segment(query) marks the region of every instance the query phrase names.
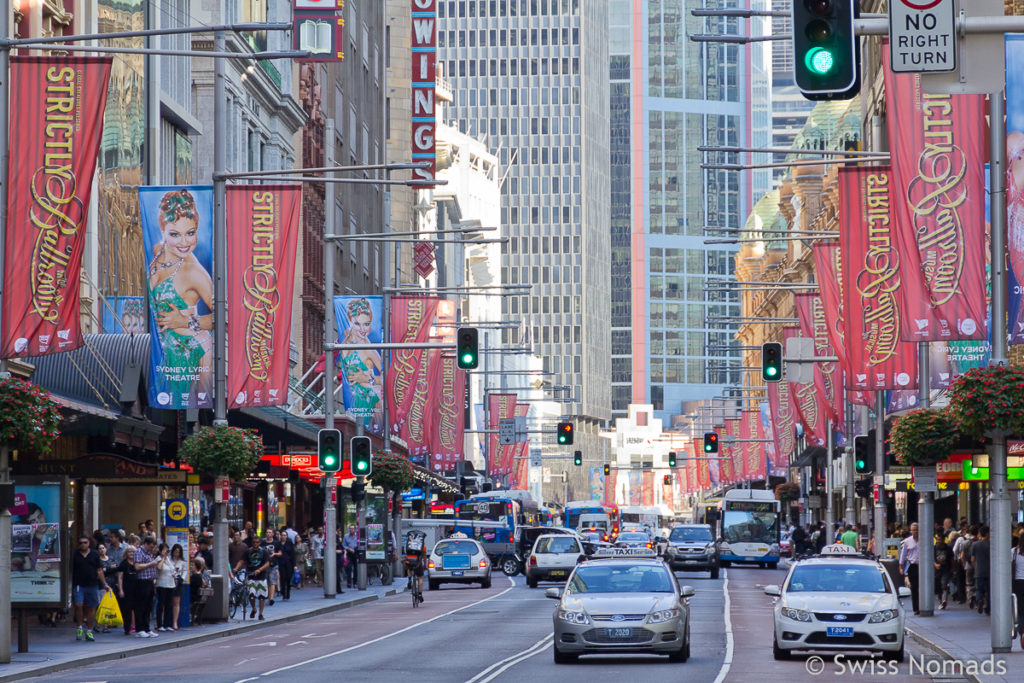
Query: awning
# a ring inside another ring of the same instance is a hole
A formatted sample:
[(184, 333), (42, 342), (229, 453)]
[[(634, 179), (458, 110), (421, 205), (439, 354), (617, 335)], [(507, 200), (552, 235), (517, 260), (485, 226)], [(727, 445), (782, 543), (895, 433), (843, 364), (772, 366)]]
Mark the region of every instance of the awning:
[(460, 488), (451, 481), (440, 475), (432, 472), (425, 468), (413, 464), (414, 476), (417, 481), (439, 488), (441, 492), (452, 493), (456, 493), (460, 492)]
[(298, 415), (293, 414), (282, 408), (275, 406), (266, 406), (262, 407), (245, 407), (240, 409), (238, 413), (261, 423), (269, 425), (288, 434), (307, 441), (312, 444), (317, 444), (317, 437), (320, 427)]
[(813, 466), (814, 460), (824, 458), (828, 452), (825, 448), (818, 446), (809, 446), (792, 462), (790, 466), (795, 467)]

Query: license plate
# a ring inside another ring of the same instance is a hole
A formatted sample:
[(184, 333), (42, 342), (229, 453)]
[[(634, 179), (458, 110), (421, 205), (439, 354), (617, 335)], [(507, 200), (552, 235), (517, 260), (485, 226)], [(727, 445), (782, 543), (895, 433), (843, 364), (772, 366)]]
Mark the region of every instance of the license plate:
[(606, 631), (606, 636), (609, 638), (630, 638), (632, 635), (632, 628), (607, 628)]
[(697, 561), (695, 560), (686, 560), (685, 559), (684, 564), (691, 565), (697, 564)]
[(827, 637), (853, 637), (854, 633), (854, 628), (851, 626), (829, 626), (827, 629)]
[(456, 577), (460, 577), (464, 575), (464, 571), (461, 570), (451, 571), (451, 576)]
[(565, 576), (566, 572), (563, 570), (554, 570), (550, 572), (550, 575), (554, 577), (560, 577)]

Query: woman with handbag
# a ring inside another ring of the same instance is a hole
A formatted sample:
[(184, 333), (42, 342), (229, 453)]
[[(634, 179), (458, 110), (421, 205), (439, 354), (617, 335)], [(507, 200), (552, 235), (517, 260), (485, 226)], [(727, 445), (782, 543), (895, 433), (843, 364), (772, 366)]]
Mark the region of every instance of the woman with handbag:
[(172, 568), (172, 575), (174, 582), (174, 588), (171, 599), (172, 613), (170, 624), (165, 624), (167, 630), (177, 631), (180, 612), (181, 597), (184, 593), (186, 584), (189, 577), (188, 564), (184, 559), (183, 549), (180, 544), (175, 544), (170, 551), (170, 560)]

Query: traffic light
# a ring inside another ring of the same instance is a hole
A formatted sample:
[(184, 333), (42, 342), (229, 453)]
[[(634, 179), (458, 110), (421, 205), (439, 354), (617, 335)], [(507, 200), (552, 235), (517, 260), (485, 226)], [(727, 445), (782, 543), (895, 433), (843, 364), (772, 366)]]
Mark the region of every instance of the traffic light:
[(663, 478), (663, 484), (667, 485), (671, 485), (672, 483), (672, 475), (670, 474), (665, 474)]
[(709, 432), (704, 434), (704, 438), (703, 442), (704, 446), (704, 452), (707, 453), (714, 454), (719, 452), (719, 438), (717, 432)]
[(582, 466), (582, 451), (576, 450), (574, 453), (574, 465), (578, 466)]
[(850, 99), (858, 93), (860, 88), (860, 46), (854, 30), (854, 19), (859, 16), (859, 0), (793, 0), (792, 13), (794, 60), (794, 80), (804, 97), (813, 100)]
[(351, 470), (354, 475), (359, 476), (369, 476), (372, 472), (372, 465), (371, 442), (369, 437), (363, 436), (356, 436), (351, 439), (350, 445), (351, 455)]
[(340, 451), (341, 439), (341, 432), (336, 429), (319, 429), (318, 434), (318, 467), (322, 472), (329, 473), (335, 473), (341, 470), (341, 455)]
[(457, 338), (457, 366), (461, 369), (474, 369), (478, 367), (478, 332), (477, 328), (467, 327), (457, 329), (456, 340)]
[(611, 469), (610, 464), (605, 464), (603, 468), (604, 474), (606, 476), (610, 475)]
[(762, 378), (767, 382), (777, 382), (781, 380), (783, 375), (783, 358), (782, 345), (777, 342), (767, 342), (762, 345)]
[(864, 498), (871, 498), (873, 495), (873, 481), (869, 478), (863, 478), (857, 480), (855, 483), (855, 490), (856, 496)]
[(668, 463), (669, 467), (676, 467), (677, 461), (675, 452), (670, 451), (668, 454)]
[(569, 422), (558, 422), (557, 440), (559, 445), (571, 445), (574, 441), (574, 432), (573, 423)]
[(874, 471), (874, 451), (869, 436), (863, 435), (854, 437), (854, 449), (855, 473), (862, 475), (871, 475)]

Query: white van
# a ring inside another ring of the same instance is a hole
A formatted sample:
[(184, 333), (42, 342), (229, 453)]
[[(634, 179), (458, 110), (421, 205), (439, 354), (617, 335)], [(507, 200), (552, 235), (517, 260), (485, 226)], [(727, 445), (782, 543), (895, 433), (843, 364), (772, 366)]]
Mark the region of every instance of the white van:
[(580, 514), (578, 523), (577, 530), (599, 528), (603, 530), (606, 534), (610, 532), (610, 517), (606, 514), (594, 514)]

